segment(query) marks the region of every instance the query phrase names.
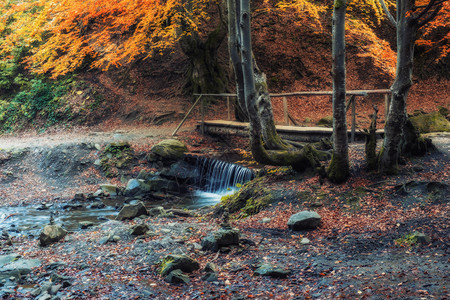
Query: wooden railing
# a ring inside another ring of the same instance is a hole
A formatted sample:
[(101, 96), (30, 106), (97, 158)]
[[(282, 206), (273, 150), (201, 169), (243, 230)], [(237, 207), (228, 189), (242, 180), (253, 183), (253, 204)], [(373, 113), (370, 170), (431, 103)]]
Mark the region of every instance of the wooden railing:
[[(346, 95), (350, 96), (346, 104), (346, 108), (347, 112), (351, 108), (351, 118), (352, 122), (351, 131), (351, 141), (355, 141), (356, 121), (356, 97), (361, 96), (373, 95), (375, 94), (384, 95), (385, 103), (385, 117), (386, 121), (389, 111), (391, 90), (387, 89), (381, 89), (377, 90), (350, 90), (346, 91)], [(224, 93), (220, 94), (193, 94), (198, 97), (183, 119), (171, 135), (175, 136), (190, 114), (199, 102), (201, 103), (201, 130), (203, 134), (204, 132), (205, 110), (204, 97), (226, 97), (227, 101), (227, 116), (228, 120), (231, 120), (231, 114), (230, 97), (236, 97), (236, 94)], [(333, 96), (333, 91), (310, 91), (308, 92), (300, 92), (282, 93), (270, 94), (270, 98), (283, 98), (283, 103), (284, 121), (285, 125), (289, 125), (289, 120), (295, 122), (288, 112), (287, 97), (298, 96), (308, 97), (319, 96)]]

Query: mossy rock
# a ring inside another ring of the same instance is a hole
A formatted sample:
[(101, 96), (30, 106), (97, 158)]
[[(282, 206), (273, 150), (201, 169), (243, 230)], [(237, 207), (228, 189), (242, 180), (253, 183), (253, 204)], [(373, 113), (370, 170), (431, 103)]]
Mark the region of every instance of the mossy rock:
[(168, 255), (163, 258), (160, 267), (160, 272), (161, 276), (166, 276), (173, 271), (178, 269), (184, 272), (189, 273), (199, 269), (200, 267), (199, 263), (195, 260), (185, 255)]
[(112, 177), (116, 175), (116, 169), (126, 168), (131, 165), (131, 164), (134, 159), (134, 153), (132, 148), (130, 144), (126, 142), (120, 142), (116, 143), (111, 143), (107, 145), (100, 155), (100, 165), (104, 172), (107, 177)]
[(186, 145), (179, 141), (174, 139), (167, 139), (169, 140), (164, 140), (159, 143), (155, 145), (151, 148), (151, 152), (159, 157), (159, 158), (169, 160), (177, 160), (182, 159), (184, 155), (188, 150)]
[(331, 116), (328, 116), (324, 117), (317, 122), (317, 125), (323, 127), (327, 127), (332, 128), (333, 126), (333, 117)]
[(427, 114), (419, 114), (415, 116), (410, 117), (412, 124), (418, 129), (420, 133), (441, 132), (450, 132), (450, 122), (444, 117), (442, 113), (438, 112), (434, 112)]
[(227, 209), (231, 213), (239, 211), (247, 215), (252, 215), (258, 213), (260, 210), (276, 200), (271, 190), (265, 188), (265, 183), (264, 178), (257, 178), (247, 183), (237, 192), (231, 195), (226, 196), (222, 197), (221, 202), (222, 206)]

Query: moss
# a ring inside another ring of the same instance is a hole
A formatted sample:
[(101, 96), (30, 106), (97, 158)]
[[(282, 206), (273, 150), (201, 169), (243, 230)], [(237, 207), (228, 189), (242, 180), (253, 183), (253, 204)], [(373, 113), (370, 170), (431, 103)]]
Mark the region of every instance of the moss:
[(231, 195), (226, 196), (222, 197), (221, 201), (221, 205), (231, 213), (239, 211), (245, 216), (252, 215), (258, 213), (262, 209), (267, 206), (275, 200), (270, 189), (265, 188), (265, 183), (264, 178), (258, 178), (251, 181), (246, 184), (237, 192)]
[(410, 118), (413, 125), (418, 129), (420, 133), (441, 132), (450, 132), (450, 122), (439, 112), (435, 112), (427, 114), (419, 114)]
[(332, 128), (333, 126), (333, 117), (331, 116), (328, 116), (324, 117), (317, 122), (317, 125), (323, 127), (327, 127)]
[(123, 168), (128, 166), (132, 162), (134, 157), (133, 155), (133, 151), (130, 145), (125, 142), (120, 143), (112, 143), (106, 146), (100, 156), (100, 165), (102, 169), (105, 173), (105, 176), (109, 177), (113, 177), (119, 174), (118, 173), (117, 169)]
[(337, 183), (341, 183), (343, 182), (348, 178), (349, 174), (349, 169), (348, 162), (346, 161), (342, 158), (333, 153), (332, 156), (330, 163), (327, 170), (327, 177), (333, 182)]
[(346, 1), (344, 0), (335, 0), (334, 4), (334, 8), (337, 9), (338, 9), (346, 5)]

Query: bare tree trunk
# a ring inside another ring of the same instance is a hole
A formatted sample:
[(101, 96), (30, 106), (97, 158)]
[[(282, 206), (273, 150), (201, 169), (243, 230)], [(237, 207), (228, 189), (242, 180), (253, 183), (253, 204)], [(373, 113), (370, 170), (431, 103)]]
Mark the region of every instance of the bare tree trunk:
[(239, 48), (238, 33), (237, 31), (239, 27), (237, 15), (240, 16), (240, 5), (239, 0), (227, 0), (228, 14), (228, 47), (231, 61), (233, 65), (234, 72), (236, 85), (236, 92), (237, 96), (235, 108), (235, 112), (236, 120), (241, 121), (248, 121), (248, 115), (247, 108), (245, 102), (244, 81), (239, 53)]
[(308, 168), (315, 168), (320, 165), (317, 152), (313, 147), (305, 147), (299, 151), (277, 150), (279, 151), (269, 151), (265, 149), (262, 140), (262, 133), (264, 129), (260, 119), (259, 106), (264, 105), (268, 98), (267, 91), (267, 87), (263, 89), (255, 87), (263, 83), (258, 81), (258, 76), (255, 76), (254, 60), (252, 54), (250, 20), (250, 0), (241, 0), (240, 5), (240, 18), (241, 66), (243, 71), (245, 98), (250, 121), (250, 144), (253, 156), (255, 160), (261, 163), (271, 165), (280, 165), (285, 166), (290, 165), (298, 171), (302, 171)]
[(333, 142), (333, 151), (332, 158), (327, 171), (328, 177), (332, 182), (344, 182), (349, 175), (348, 139), (347, 130), (345, 102), (346, 98), (346, 80), (345, 57), (345, 30), (346, 0), (335, 0), (333, 14), (333, 30), (332, 49), (333, 65), (332, 69), (333, 79), (333, 133), (334, 137)]
[(401, 141), (403, 137), (403, 133), (407, 118), (406, 109), (406, 101), (412, 82), (412, 78), (414, 51), (414, 46), (418, 27), (418, 23), (416, 19), (408, 15), (414, 6), (414, 0), (408, 0), (404, 1), (397, 1), (397, 57), (396, 78), (391, 88), (392, 92), (391, 101), (387, 122), (385, 128), (385, 135), (383, 143), (383, 147), (380, 153), (379, 169), (382, 173), (391, 174), (397, 173), (398, 169), (398, 160), (401, 154)]

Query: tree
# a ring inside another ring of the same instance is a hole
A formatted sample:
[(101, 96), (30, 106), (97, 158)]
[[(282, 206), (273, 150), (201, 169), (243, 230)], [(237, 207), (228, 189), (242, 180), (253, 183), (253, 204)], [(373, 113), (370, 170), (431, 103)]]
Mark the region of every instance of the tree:
[(345, 103), (346, 97), (346, 80), (345, 57), (345, 17), (347, 4), (347, 0), (335, 0), (333, 12), (333, 28), (332, 49), (333, 65), (332, 69), (333, 81), (333, 144), (333, 151), (332, 158), (327, 171), (328, 178), (335, 182), (343, 182), (349, 175), (348, 139), (346, 117), (346, 107)]
[(407, 121), (406, 106), (406, 102), (409, 90), (412, 85), (412, 77), (414, 53), (414, 47), (417, 36), (418, 30), (437, 16), (443, 5), (447, 0), (430, 0), (426, 1), (406, 0), (397, 0), (395, 18), (391, 15), (383, 0), (380, 0), (387, 15), (389, 20), (393, 23), (396, 28), (397, 44), (397, 59), (395, 80), (391, 88), (392, 94), (388, 117), (385, 128), (385, 135), (382, 148), (380, 155), (379, 167), (381, 172), (388, 174), (393, 174), (397, 172), (398, 168), (398, 160), (402, 152), (402, 139), (405, 135)]
[[(263, 143), (263, 132), (269, 128), (265, 124), (274, 124), (274, 120), (267, 88), (265, 77), (255, 66), (251, 43), (250, 0), (228, 0), (235, 1), (235, 10), (228, 12), (235, 14), (236, 22), (236, 38), (240, 64), (233, 64), (242, 70), (244, 87), (245, 101), (246, 108), (248, 112), (250, 129), (249, 130), (250, 144), (253, 156), (255, 160), (261, 163), (271, 165), (291, 166), (295, 169), (301, 171), (311, 167), (315, 168), (320, 165), (317, 152), (312, 146), (306, 146), (300, 150), (289, 147), (286, 143), (278, 144), (278, 140), (272, 140), (273, 146), (276, 150), (270, 149), (267, 143)], [(228, 8), (234, 5), (229, 3)]]
[[(185, 54), (190, 58), (189, 78), (189, 86), (192, 92), (202, 92), (223, 91), (226, 84), (224, 73), (217, 65), (217, 50), (226, 35), (226, 26), (225, 13), (220, 9), (216, 28), (210, 32), (202, 30), (203, 25), (214, 23), (210, 17), (211, 7), (223, 5), (221, 1), (193, 0), (68, 0), (57, 1), (51, 0), (26, 0), (10, 4), (3, 15), (0, 24), (2, 36), (0, 53), (6, 53), (19, 45), (30, 46), (31, 52), (26, 62), (31, 70), (38, 73), (50, 73), (54, 78), (77, 70), (86, 66), (105, 70), (111, 67), (118, 67), (172, 51), (178, 41)], [(215, 80), (211, 84), (206, 78)]]

